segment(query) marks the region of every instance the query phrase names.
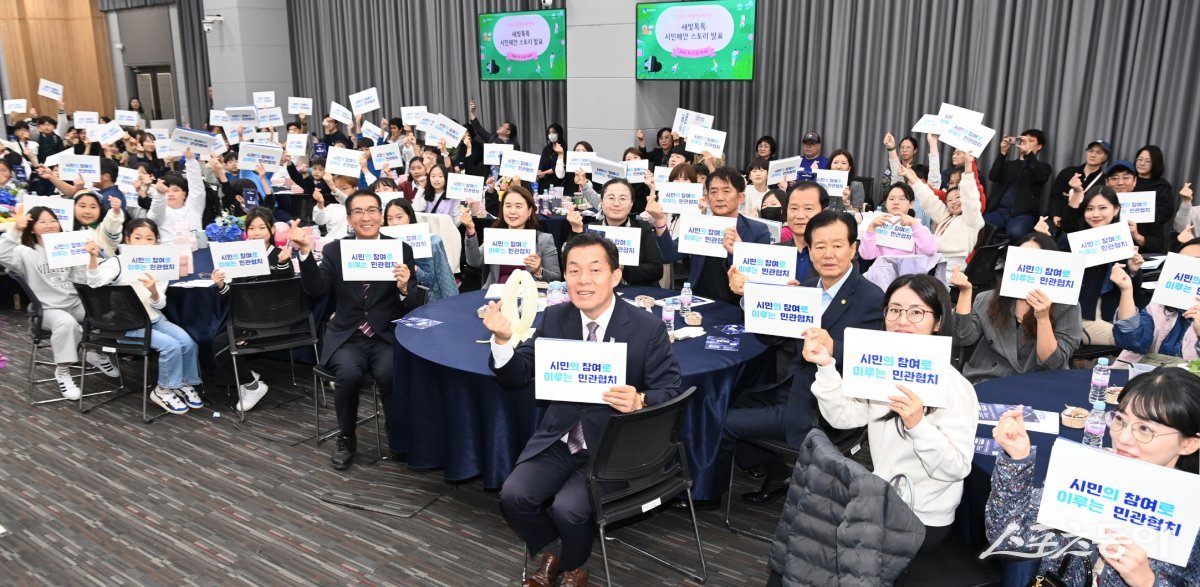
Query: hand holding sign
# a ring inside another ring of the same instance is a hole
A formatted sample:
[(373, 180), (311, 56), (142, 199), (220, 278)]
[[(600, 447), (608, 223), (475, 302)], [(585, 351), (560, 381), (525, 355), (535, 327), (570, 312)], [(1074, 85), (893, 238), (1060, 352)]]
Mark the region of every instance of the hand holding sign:
[(1106, 534), (1114, 542), (1102, 543), (1098, 551), (1103, 560), (1116, 571), (1127, 585), (1155, 585), (1155, 575), (1149, 564), (1149, 558), (1146, 550), (1132, 541), (1128, 536), (1111, 529), (1105, 529)]
[(889, 396), (890, 403), (889, 408), (899, 415), (904, 424), (906, 429), (910, 430), (919, 424), (924, 414), (924, 404), (919, 397), (903, 385), (896, 384), (897, 389), (904, 395), (897, 395)]
[(159, 294), (157, 288), (157, 283), (154, 277), (150, 273), (146, 273), (143, 277), (139, 277), (138, 280), (150, 293), (151, 300), (156, 301), (159, 299)]
[(613, 386), (610, 390), (603, 393), (602, 397), (604, 401), (620, 412), (625, 413), (633, 412), (646, 406), (641, 399), (641, 395), (633, 386), (627, 385)]
[(1031, 442), (1024, 425), (1024, 406), (1017, 406), (1016, 408), (1004, 413), (993, 430), (993, 438), (1005, 451), (1012, 459), (1021, 460), (1027, 457), (1031, 451)]
[(411, 276), (411, 272), (406, 264), (400, 263), (394, 267), (393, 271), (399, 291), (404, 295), (408, 295), (408, 284)]

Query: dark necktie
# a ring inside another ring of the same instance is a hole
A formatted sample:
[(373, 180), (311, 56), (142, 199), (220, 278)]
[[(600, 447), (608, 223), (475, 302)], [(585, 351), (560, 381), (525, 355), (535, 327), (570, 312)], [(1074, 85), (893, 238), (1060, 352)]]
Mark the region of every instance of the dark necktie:
[[(567, 444), (571, 454), (575, 454), (584, 449), (585, 441), (581, 421), (578, 421), (568, 434), (568, 440)], [(587, 324), (588, 332), (587, 341), (592, 342), (597, 342), (597, 331), (600, 325), (594, 321)]]
[[(373, 337), (374, 333), (369, 321), (364, 321), (358, 328), (366, 337)], [(368, 294), (370, 282), (363, 282), (363, 288), (364, 314), (366, 310), (365, 305)]]

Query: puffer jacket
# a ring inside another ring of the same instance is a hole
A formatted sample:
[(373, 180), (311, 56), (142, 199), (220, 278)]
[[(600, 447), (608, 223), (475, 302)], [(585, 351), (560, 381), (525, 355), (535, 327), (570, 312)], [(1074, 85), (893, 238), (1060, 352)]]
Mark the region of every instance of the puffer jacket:
[(826, 587), (836, 585), (891, 585), (907, 567), (924, 541), (925, 527), (887, 482), (843, 455), (821, 430), (814, 428), (804, 440), (793, 473), (784, 510), (777, 527), (768, 562), (771, 571), (781, 576), (783, 585), (798, 585)]

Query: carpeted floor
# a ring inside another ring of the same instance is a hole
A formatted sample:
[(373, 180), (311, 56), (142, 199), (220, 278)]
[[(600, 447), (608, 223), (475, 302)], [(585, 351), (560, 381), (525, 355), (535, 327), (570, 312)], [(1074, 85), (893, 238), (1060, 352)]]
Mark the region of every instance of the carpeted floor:
[[(360, 430), (359, 460), (349, 471), (337, 472), (328, 467), (329, 444), (313, 446), (312, 400), (283, 401), (293, 388), (286, 363), (266, 363), (261, 371), (272, 391), (241, 425), (225, 407), (222, 389), (206, 393), (211, 408), (163, 418), (149, 425), (141, 423), (141, 397), (129, 396), (86, 415), (67, 402), (30, 406), (29, 400), (57, 397), (53, 384), (40, 385), (31, 395), (25, 390), (28, 355), (27, 321), (6, 299), (0, 314), (0, 350), (10, 361), (0, 373), (0, 529), (0, 585), (518, 585), (522, 547), (500, 515), (498, 496), (475, 483), (447, 485), (438, 471), (415, 471), (394, 460), (367, 464), (376, 452), (373, 427)], [(727, 532), (720, 512), (698, 513), (711, 585), (764, 585), (768, 544)], [(688, 517), (661, 508), (638, 523), (617, 532), (627, 540), (691, 568), (697, 564)], [(615, 545), (609, 549), (614, 582), (623, 585), (691, 585), (678, 573)], [(738, 503), (737, 515), (743, 524), (771, 533), (781, 505), (756, 509)], [(603, 569), (597, 544), (590, 566), (594, 584), (602, 584)], [(734, 494), (751, 489), (751, 481), (739, 475)], [(140, 364), (125, 365), (126, 376), (140, 377)], [(331, 407), (322, 417), (323, 425), (333, 425)], [(108, 380), (88, 377), (91, 384)]]

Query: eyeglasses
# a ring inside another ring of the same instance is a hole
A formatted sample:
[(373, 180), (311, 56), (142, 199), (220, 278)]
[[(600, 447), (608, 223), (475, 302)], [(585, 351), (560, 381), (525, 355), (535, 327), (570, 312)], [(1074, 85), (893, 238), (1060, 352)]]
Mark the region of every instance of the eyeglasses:
[(1136, 164), (1137, 163), (1152, 163), (1152, 159), (1147, 157), (1142, 157), (1135, 159)]
[(906, 309), (894, 306), (887, 308), (885, 313), (887, 321), (892, 322), (898, 321), (901, 315), (905, 315), (910, 323), (916, 324), (921, 322), (927, 314), (932, 314), (932, 310), (916, 307)]
[(57, 219), (52, 219), (48, 220), (39, 220), (34, 223), (35, 225), (42, 226), (58, 225), (59, 223)]
[[(1141, 444), (1148, 444), (1159, 436), (1164, 436), (1174, 434), (1179, 434), (1179, 431), (1157, 432), (1144, 423), (1138, 423), (1132, 426), (1131, 431), (1134, 439)], [(1110, 412), (1105, 416), (1112, 434), (1115, 437), (1131, 424), (1123, 416), (1116, 412)]]
[(350, 216), (354, 217), (371, 216), (377, 216), (381, 214), (381, 209), (377, 207), (371, 207), (367, 208), (355, 208), (350, 210)]
[(603, 201), (607, 203), (628, 204), (633, 200), (627, 196), (604, 196)]

